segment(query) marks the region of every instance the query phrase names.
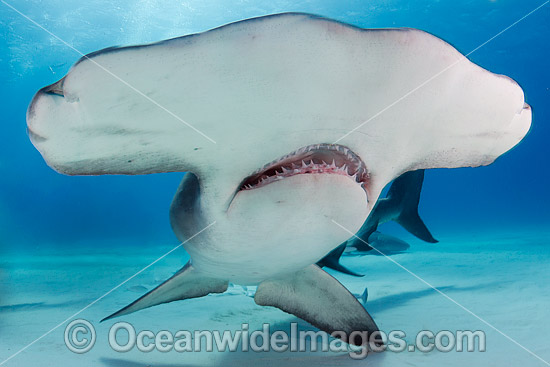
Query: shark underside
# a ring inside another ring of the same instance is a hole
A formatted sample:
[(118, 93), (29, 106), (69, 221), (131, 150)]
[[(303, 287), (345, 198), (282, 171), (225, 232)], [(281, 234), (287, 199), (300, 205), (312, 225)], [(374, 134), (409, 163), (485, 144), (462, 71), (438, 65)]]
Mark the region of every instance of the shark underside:
[[(65, 77), (37, 92), (27, 110), (27, 128), (32, 142), (52, 168), (67, 175), (139, 174), (186, 172), (170, 208), (171, 226), (192, 260), (167, 281), (108, 318), (125, 315), (152, 306), (226, 291), (228, 283), (258, 285), (254, 301), (295, 315), (328, 332), (377, 332), (379, 326), (345, 286), (314, 264), (361, 229), (385, 186), (404, 172), (433, 168), (486, 166), (517, 144), (530, 129), (531, 111), (517, 82), (474, 65), (447, 42), (416, 29), (364, 29), (316, 16), (291, 13), (248, 19), (202, 33), (146, 45), (110, 48), (89, 54), (76, 63)], [(430, 239), (429, 232), (403, 219), (402, 224), (419, 238)], [(352, 344), (364, 343), (353, 338)]]

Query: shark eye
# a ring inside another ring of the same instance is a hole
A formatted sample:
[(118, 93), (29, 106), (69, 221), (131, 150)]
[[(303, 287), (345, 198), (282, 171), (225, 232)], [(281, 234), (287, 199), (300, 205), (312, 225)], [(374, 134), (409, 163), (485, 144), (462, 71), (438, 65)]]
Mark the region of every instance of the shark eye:
[(63, 88), (64, 78), (61, 79), (55, 83), (44, 88), (43, 87), (43, 92), (50, 94), (52, 94), (64, 97), (64, 93)]

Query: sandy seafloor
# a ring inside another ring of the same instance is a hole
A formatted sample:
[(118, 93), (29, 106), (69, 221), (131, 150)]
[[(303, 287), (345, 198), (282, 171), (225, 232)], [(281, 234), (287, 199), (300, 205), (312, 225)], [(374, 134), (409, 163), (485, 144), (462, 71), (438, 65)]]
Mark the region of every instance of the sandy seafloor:
[[(178, 249), (70, 320), (80, 317), (90, 321), (97, 330), (97, 340), (93, 349), (85, 354), (76, 354), (68, 350), (64, 343), (65, 323), (7, 362), (3, 366), (70, 366), (157, 367), (214, 365), (293, 366), (311, 365), (334, 366), (540, 366), (547, 365), (383, 256), (344, 257), (343, 264), (366, 275), (363, 279), (335, 273), (335, 276), (353, 292), (360, 295), (367, 286), (369, 293), (367, 308), (383, 331), (404, 330), (410, 344), (419, 330), (482, 330), (486, 332), (487, 352), (387, 352), (371, 354), (364, 360), (352, 360), (347, 354), (299, 352), (229, 352), (143, 353), (135, 349), (127, 353), (113, 352), (107, 341), (109, 328), (117, 321), (129, 321), (138, 330), (240, 330), (242, 321), (250, 323), (250, 330), (260, 329), (263, 322), (270, 322), (272, 330), (288, 330), (290, 322), (299, 321), (299, 330), (315, 330), (306, 323), (275, 308), (260, 307), (238, 287), (221, 296), (211, 296), (159, 306), (100, 324), (99, 320), (133, 300), (175, 272), (187, 259), (185, 251)], [(550, 361), (550, 233), (526, 231), (521, 233), (468, 234), (459, 236), (439, 235), (440, 243), (432, 245), (407, 237), (411, 247), (407, 253), (391, 256), (394, 260), (440, 290), (467, 309), (546, 361)], [(105, 248), (80, 244), (71, 250), (49, 250), (45, 247), (38, 247), (35, 253), (6, 253), (1, 260), (2, 297), (0, 301), (0, 360), (6, 359), (152, 262), (174, 246), (169, 245), (143, 249), (134, 244), (112, 246), (112, 251)]]

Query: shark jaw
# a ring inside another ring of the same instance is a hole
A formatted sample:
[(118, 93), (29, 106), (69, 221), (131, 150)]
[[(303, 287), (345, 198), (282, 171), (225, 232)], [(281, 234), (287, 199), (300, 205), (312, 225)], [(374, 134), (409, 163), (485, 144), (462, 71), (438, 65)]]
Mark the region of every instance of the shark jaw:
[(350, 149), (342, 145), (323, 143), (305, 146), (267, 164), (242, 180), (235, 193), (242, 191), (258, 189), (270, 184), (293, 176), (307, 174), (333, 174), (347, 176), (363, 188), (367, 192), (366, 188), (369, 180), (369, 173), (366, 165), (358, 155)]
[[(192, 183), (184, 183), (176, 196), (171, 215), (174, 230), (182, 242), (206, 225), (215, 221), (216, 225), (208, 231), (207, 238), (203, 236), (184, 245), (198, 270), (240, 284), (256, 284), (268, 278), (299, 270), (317, 261), (334, 248), (334, 243), (345, 240), (350, 236), (335, 224), (333, 220), (353, 230), (359, 229), (371, 209), (369, 203), (370, 174), (366, 164), (360, 156), (348, 147), (335, 144), (319, 143), (301, 147), (262, 166), (246, 177), (242, 176), (234, 181), (233, 195), (223, 211), (213, 209), (205, 204), (212, 196), (209, 192), (212, 188), (228, 186), (226, 180), (216, 186), (205, 179), (200, 190), (200, 202), (196, 210), (182, 209), (179, 198), (192, 197), (191, 190), (183, 190)], [(203, 218), (198, 225), (190, 226), (196, 218)], [(370, 200), (377, 200), (372, 195)]]

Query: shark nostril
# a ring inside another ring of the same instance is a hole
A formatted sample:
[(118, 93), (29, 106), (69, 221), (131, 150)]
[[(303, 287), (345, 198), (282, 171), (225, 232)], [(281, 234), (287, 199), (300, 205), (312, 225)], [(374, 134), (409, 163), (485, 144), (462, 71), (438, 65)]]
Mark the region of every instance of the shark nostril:
[(64, 78), (61, 79), (55, 83), (43, 88), (43, 90), (45, 93), (58, 95), (64, 97), (64, 93), (63, 88)]

